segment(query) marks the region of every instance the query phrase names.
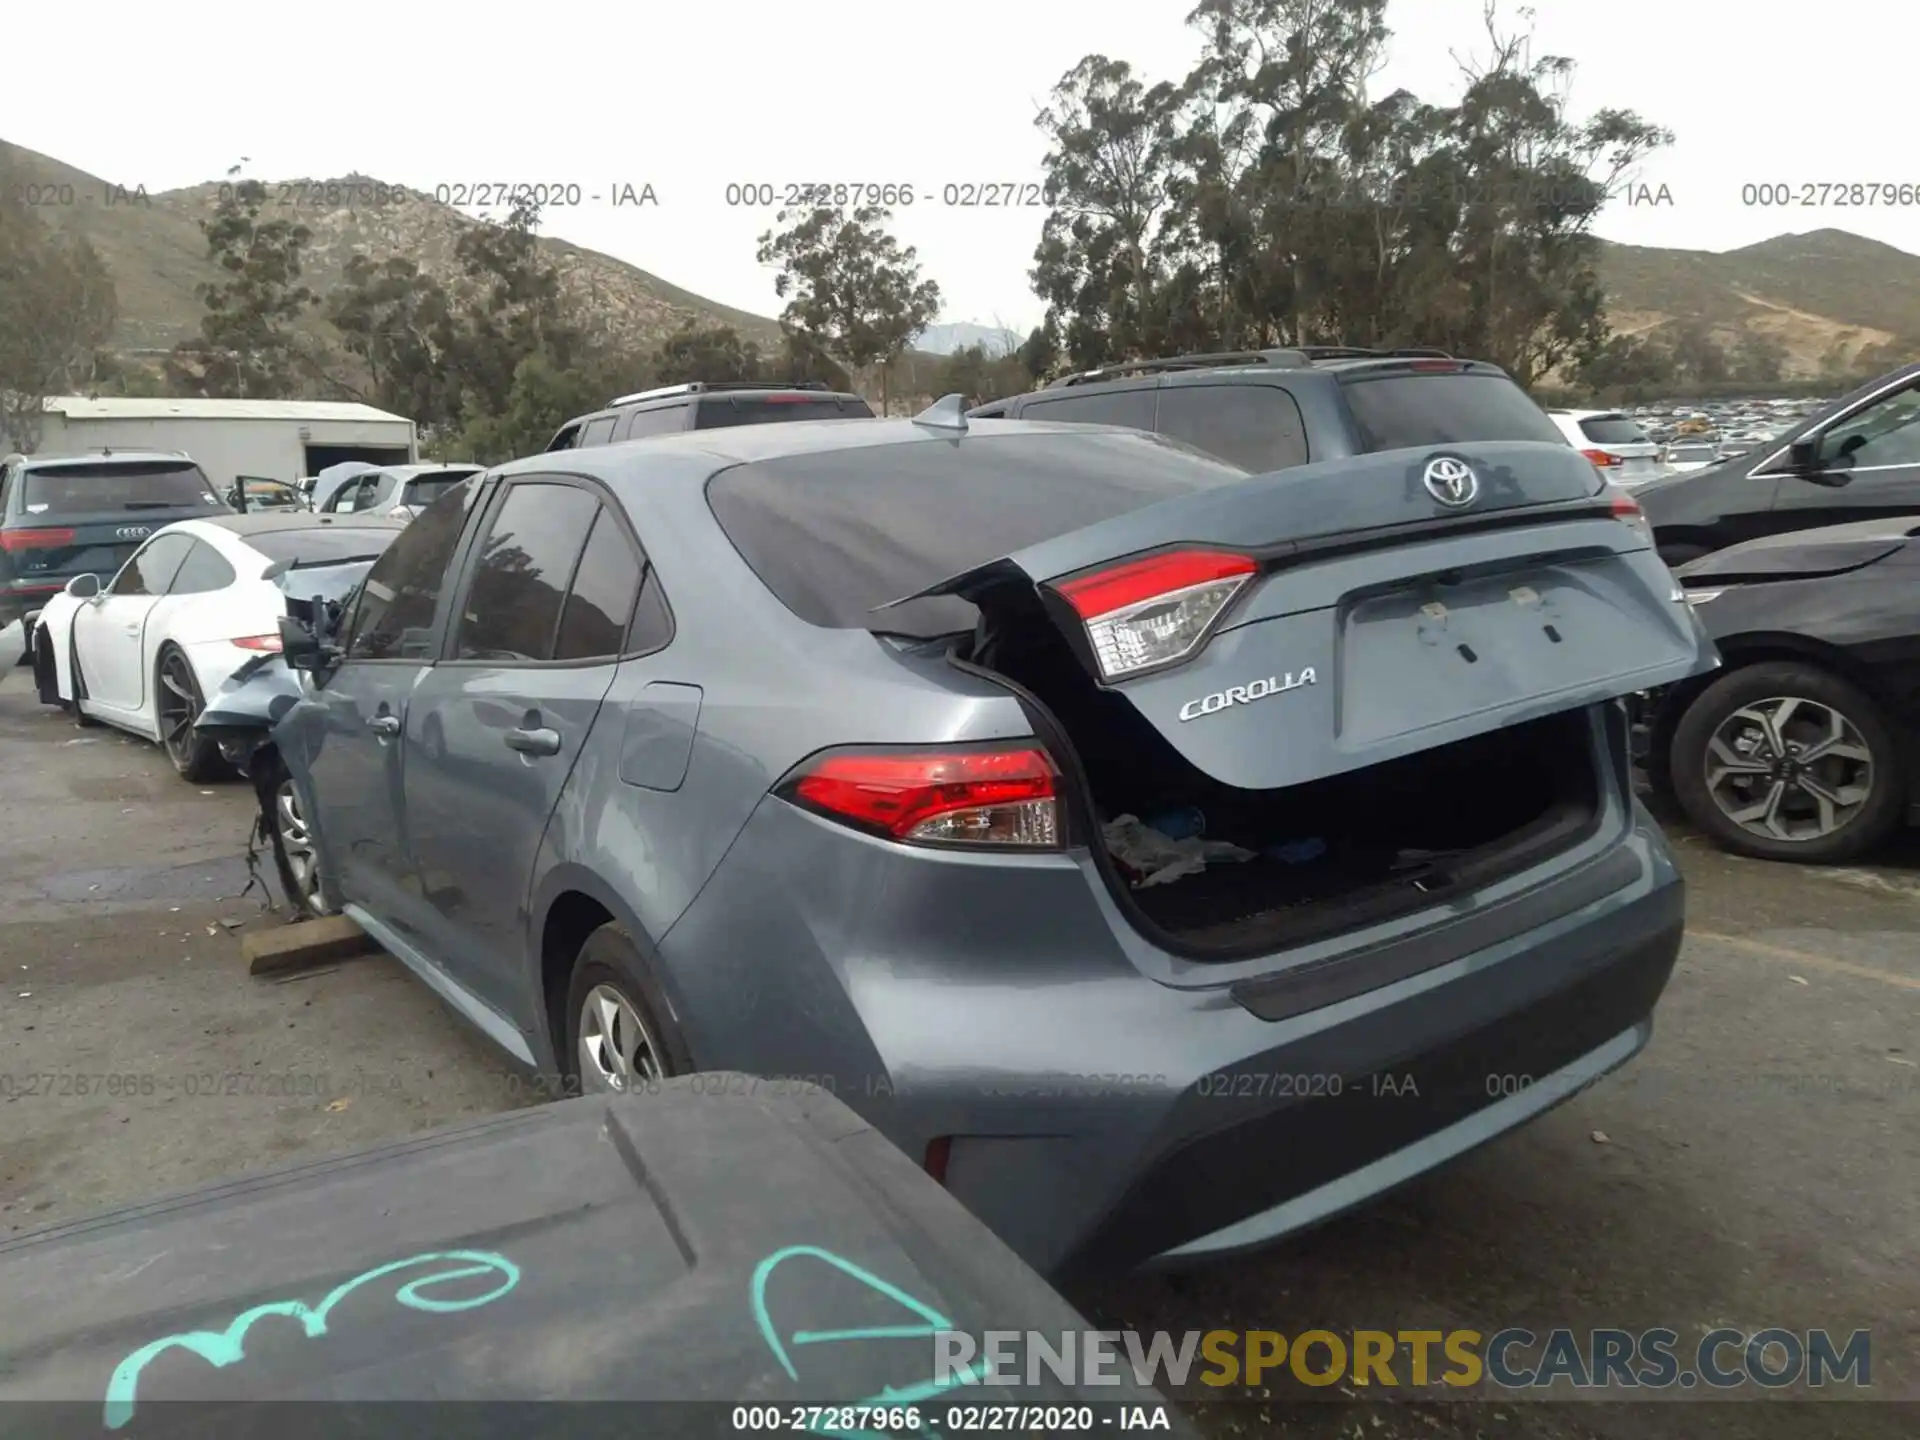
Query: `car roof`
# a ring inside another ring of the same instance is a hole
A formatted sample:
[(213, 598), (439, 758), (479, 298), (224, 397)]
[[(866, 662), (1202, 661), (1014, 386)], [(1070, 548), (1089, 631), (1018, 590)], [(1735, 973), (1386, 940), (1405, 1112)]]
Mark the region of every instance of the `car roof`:
[(459, 473), (463, 474), (478, 473), (487, 468), (474, 462), (444, 462), (440, 463), (419, 463), (400, 466), (379, 467), (375, 473), (392, 476), (404, 480), (437, 473)]
[(295, 510), (202, 517), (179, 523), (208, 526), (243, 538), (274, 532), (321, 528), (355, 528), (397, 530), (403, 527), (403, 522), (368, 512), (322, 515)]
[(62, 455), (16, 455), (5, 457), (10, 461), (18, 461), (28, 468), (56, 467), (66, 465), (95, 465), (122, 462), (130, 464), (173, 463), (195, 463), (186, 452), (137, 449), (115, 449)]

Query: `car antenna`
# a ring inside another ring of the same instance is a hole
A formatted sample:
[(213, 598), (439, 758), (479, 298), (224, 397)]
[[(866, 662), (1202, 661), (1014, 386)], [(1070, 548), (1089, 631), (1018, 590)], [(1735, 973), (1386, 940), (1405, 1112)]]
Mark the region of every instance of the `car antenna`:
[(913, 418), (912, 423), (918, 426), (960, 434), (966, 433), (968, 429), (964, 397), (958, 393), (951, 393), (942, 397)]

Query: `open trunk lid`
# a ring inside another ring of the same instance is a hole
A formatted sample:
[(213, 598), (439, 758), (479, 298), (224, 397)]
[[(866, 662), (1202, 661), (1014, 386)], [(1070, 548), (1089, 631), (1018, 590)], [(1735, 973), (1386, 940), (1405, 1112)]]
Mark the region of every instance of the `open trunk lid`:
[(1717, 666), (1718, 655), (1626, 499), (1568, 446), (1539, 442), (1492, 443), (1394, 451), (1306, 466), (1158, 503), (1035, 545), (904, 598), (957, 594), (979, 606), (986, 626), (1057, 624), (1097, 681), (1127, 699), (1186, 760), (1221, 783), (1250, 790), (1288, 786), (1371, 765), (1540, 716), (1671, 683)]

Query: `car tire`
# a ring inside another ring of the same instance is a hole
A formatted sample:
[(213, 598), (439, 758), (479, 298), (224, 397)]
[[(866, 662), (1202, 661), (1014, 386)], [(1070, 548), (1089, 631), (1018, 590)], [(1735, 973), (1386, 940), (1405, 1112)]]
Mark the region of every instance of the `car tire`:
[(283, 759), (275, 749), (270, 756), (261, 758), (256, 771), (256, 785), (264, 826), (287, 907), (300, 919), (319, 918), (338, 913), (328, 893), (318, 853), (306, 811)]
[(71, 713), (78, 728), (95, 728), (104, 723), (84, 713), (83, 703), (88, 696), (77, 650), (77, 639), (70, 634), (69, 641), (69, 664), (72, 693)]
[[(1674, 728), (1668, 763), (1674, 794), (1690, 820), (1724, 848), (1750, 857), (1802, 863), (1841, 863), (1855, 859), (1881, 843), (1902, 823), (1907, 810), (1908, 774), (1899, 739), (1880, 705), (1856, 685), (1812, 663), (1775, 661), (1748, 665), (1722, 677), (1695, 697)], [(1728, 754), (1757, 766), (1774, 763), (1768, 734), (1779, 734), (1795, 764), (1800, 749), (1832, 743), (1818, 775), (1818, 791), (1756, 771), (1728, 770), (1715, 759)], [(1787, 721), (1784, 735), (1774, 721), (1783, 714)], [(1762, 816), (1755, 806), (1778, 804)], [(1821, 803), (1852, 800), (1845, 808)], [(1733, 818), (1744, 809), (1747, 820)]]
[(576, 959), (567, 992), (565, 1019), (565, 1052), (558, 1058), (567, 1094), (627, 1093), (693, 1069), (687, 1047), (646, 961), (629, 931), (611, 922), (590, 933)]
[[(190, 661), (177, 646), (163, 645), (157, 658), (154, 678), (156, 722), (161, 731), (161, 744), (178, 774), (189, 782), (201, 783), (231, 775), (232, 769), (220, 754), (218, 743), (210, 737), (196, 734), (189, 728), (204, 708), (204, 697)], [(176, 744), (169, 734), (171, 722), (189, 727)], [(170, 694), (182, 706), (177, 719), (168, 708)]]

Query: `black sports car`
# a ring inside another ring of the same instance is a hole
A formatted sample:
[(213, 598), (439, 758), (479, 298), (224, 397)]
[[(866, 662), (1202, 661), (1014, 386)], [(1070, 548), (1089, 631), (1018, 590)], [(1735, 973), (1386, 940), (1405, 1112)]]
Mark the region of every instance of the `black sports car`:
[(1903, 824), (1920, 820), (1920, 514), (1775, 535), (1731, 547), (1683, 565), (1674, 573), (1723, 655), (1724, 667), (1648, 697), (1641, 735), (1649, 779), (1672, 794), (1695, 824), (1730, 851), (1771, 859), (1834, 863), (1858, 857)]

